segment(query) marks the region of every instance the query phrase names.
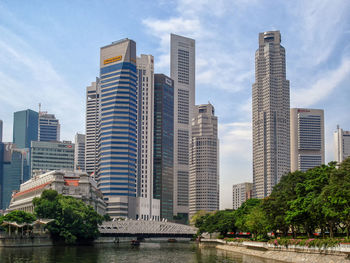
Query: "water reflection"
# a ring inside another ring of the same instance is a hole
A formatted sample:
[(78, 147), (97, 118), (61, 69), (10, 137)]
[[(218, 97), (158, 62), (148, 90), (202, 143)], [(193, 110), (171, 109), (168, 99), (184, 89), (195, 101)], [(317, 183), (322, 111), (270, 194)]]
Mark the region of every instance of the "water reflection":
[(58, 263), (69, 263), (73, 262), (80, 263), (112, 263), (116, 262), (121, 263), (136, 263), (140, 262), (145, 263), (151, 263), (155, 262), (166, 263), (212, 263), (216, 262), (231, 263), (278, 263), (276, 261), (258, 258), (221, 250), (217, 250), (214, 248), (200, 248), (194, 243), (156, 243), (147, 242), (141, 243), (140, 247), (131, 247), (129, 244), (119, 245), (106, 244), (87, 247), (89, 246), (46, 247), (24, 248), (0, 248), (0, 262), (3, 263)]

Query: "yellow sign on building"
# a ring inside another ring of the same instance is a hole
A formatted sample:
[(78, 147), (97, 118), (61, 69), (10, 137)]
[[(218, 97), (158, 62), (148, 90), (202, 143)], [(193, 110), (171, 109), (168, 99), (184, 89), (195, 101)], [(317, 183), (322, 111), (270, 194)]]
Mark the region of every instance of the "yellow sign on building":
[(104, 65), (111, 63), (113, 63), (121, 60), (122, 58), (121, 54), (120, 56), (118, 56), (106, 59), (105, 61), (104, 59)]

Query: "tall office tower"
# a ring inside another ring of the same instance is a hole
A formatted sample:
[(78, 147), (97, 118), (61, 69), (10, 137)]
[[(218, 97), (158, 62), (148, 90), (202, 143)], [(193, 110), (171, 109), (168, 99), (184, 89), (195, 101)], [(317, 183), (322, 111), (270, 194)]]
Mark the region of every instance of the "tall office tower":
[(85, 150), (85, 169), (88, 175), (94, 174), (95, 175), (97, 174), (98, 156), (98, 136), (99, 116), (100, 100), (99, 102), (100, 96), (100, 83), (99, 78), (96, 78), (96, 81), (91, 83), (91, 86), (86, 87), (86, 126), (85, 133), (86, 131)]
[(39, 116), (38, 137), (38, 141), (60, 141), (60, 124), (58, 119), (56, 119), (54, 114), (48, 114), (47, 112), (43, 111), (39, 111)]
[(195, 115), (192, 121), (192, 138), (190, 148), (190, 168), (189, 191), (189, 214), (191, 218), (196, 212), (202, 210), (207, 211), (207, 212), (219, 210), (219, 152), (218, 129), (218, 120), (214, 113), (214, 107), (210, 104), (204, 104), (202, 105), (195, 106)]
[(173, 204), (174, 198), (173, 194), (174, 186), (174, 168), (173, 164), (174, 160), (174, 81), (162, 74), (155, 74), (154, 77), (154, 124), (154, 172), (153, 193), (155, 198), (160, 200), (160, 217), (169, 220), (173, 220)]
[(280, 45), (281, 39), (280, 31), (270, 31), (259, 34), (259, 48), (256, 52), (255, 57), (255, 82), (252, 87), (253, 143), (253, 195), (257, 198), (263, 198), (270, 195), (274, 185), (278, 183), (281, 177), (290, 171), (290, 105), (289, 82), (286, 78), (285, 48)]
[(3, 154), (2, 165), (2, 180), (1, 203), (0, 208), (5, 210), (9, 206), (13, 190), (19, 190), (20, 184), (30, 179), (30, 174), (29, 149), (17, 149), (14, 144), (10, 143), (3, 143), (3, 149), (2, 156)]
[(13, 142), (16, 146), (18, 148), (26, 148), (30, 149), (31, 141), (37, 141), (38, 139), (38, 113), (29, 109), (27, 110), (19, 111), (14, 113), (13, 134)]
[(337, 125), (337, 129), (334, 133), (334, 137), (335, 157), (335, 161), (339, 163), (340, 163), (350, 156), (350, 131), (345, 131), (338, 126), (340, 125)]
[(0, 143), (2, 143), (3, 133), (3, 122), (4, 121), (0, 120)]
[(100, 109), (99, 156), (98, 186), (102, 193), (107, 204), (108, 214), (112, 217), (123, 217), (136, 218), (136, 209), (135, 205), (136, 189), (137, 135), (137, 87), (136, 52), (136, 44), (133, 40), (123, 39), (101, 48), (100, 57), (100, 78), (101, 84)]
[(74, 155), (74, 170), (86, 171), (85, 170), (85, 138), (86, 138), (85, 134), (81, 134), (77, 133), (75, 136), (75, 141), (74, 146), (75, 144)]
[(45, 172), (48, 171), (57, 170), (74, 171), (74, 145), (71, 141), (55, 142), (49, 142), (31, 141), (31, 159), (30, 157), (31, 164), (31, 172), (33, 176), (37, 170)]
[(324, 125), (324, 111), (319, 109), (314, 109), (292, 108), (290, 111), (290, 136), (291, 158), (291, 171), (293, 172), (297, 170), (305, 171), (325, 163), (325, 148)]
[[(137, 104), (137, 135), (138, 139), (137, 164), (137, 207), (136, 218), (158, 220), (160, 219), (159, 200), (153, 200), (153, 136), (154, 114), (154, 59), (152, 55), (140, 55), (142, 56), (137, 58), (137, 73), (138, 79)], [(131, 115), (135, 115), (132, 112)]]
[(171, 49), (170, 66), (171, 77), (174, 81), (174, 214), (179, 217), (188, 218), (188, 196), (189, 174), (189, 146), (191, 138), (191, 123), (195, 102), (195, 40), (177, 35), (171, 34)]
[(237, 184), (233, 185), (233, 209), (238, 209), (244, 202), (252, 197), (252, 195), (253, 183), (246, 182), (246, 183)]

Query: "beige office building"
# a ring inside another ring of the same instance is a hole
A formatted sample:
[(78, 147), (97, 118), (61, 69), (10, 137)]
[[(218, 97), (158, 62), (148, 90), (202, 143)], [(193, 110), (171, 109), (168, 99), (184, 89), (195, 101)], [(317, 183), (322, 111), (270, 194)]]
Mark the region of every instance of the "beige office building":
[(290, 113), (290, 117), (291, 159), (291, 171), (293, 172), (297, 170), (305, 171), (325, 163), (325, 147), (324, 124), (324, 111), (320, 109), (291, 108)]
[(281, 39), (280, 31), (270, 31), (259, 34), (259, 48), (256, 52), (255, 57), (255, 82), (252, 87), (252, 103), (253, 127), (252, 131), (253, 135), (253, 195), (257, 198), (263, 198), (271, 194), (274, 185), (278, 183), (281, 177), (290, 171), (290, 105), (289, 82), (286, 78), (286, 70), (285, 51), (284, 47), (280, 45)]
[(174, 81), (174, 214), (186, 218), (188, 214), (189, 197), (188, 193), (189, 177), (189, 147), (191, 139), (191, 123), (195, 102), (195, 40), (173, 34), (171, 34), (171, 39), (170, 66), (171, 77)]
[(233, 185), (232, 191), (233, 195), (233, 209), (237, 209), (247, 200), (253, 197), (252, 196), (253, 183), (245, 182), (246, 183), (237, 184)]
[(205, 104), (203, 105), (195, 106), (195, 115), (192, 121), (192, 138), (190, 148), (190, 168), (189, 191), (189, 214), (191, 218), (197, 211), (203, 210), (209, 212), (219, 210), (219, 152), (218, 129), (218, 120), (214, 113), (214, 107), (210, 104)]
[(340, 163), (350, 156), (350, 131), (345, 131), (339, 127), (339, 125), (338, 124), (337, 129), (334, 133), (334, 143), (335, 157), (335, 161), (339, 163)]
[(86, 131), (85, 142), (85, 170), (90, 176), (91, 174), (95, 175), (97, 174), (98, 156), (98, 134), (99, 116), (100, 100), (99, 102), (100, 90), (100, 82), (99, 78), (96, 78), (96, 81), (91, 83), (91, 85), (86, 88), (86, 126), (85, 133)]

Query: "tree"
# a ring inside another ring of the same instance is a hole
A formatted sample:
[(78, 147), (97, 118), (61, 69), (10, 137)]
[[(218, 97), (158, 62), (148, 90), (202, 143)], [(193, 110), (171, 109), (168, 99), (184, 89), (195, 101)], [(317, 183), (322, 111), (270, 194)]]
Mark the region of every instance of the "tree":
[(31, 223), (35, 221), (36, 219), (36, 218), (33, 214), (23, 211), (17, 210), (15, 210), (5, 215), (0, 217), (0, 224), (4, 223), (2, 222), (4, 221), (15, 222), (19, 224), (26, 223)]
[(258, 238), (259, 236), (263, 238), (267, 238), (267, 234), (270, 229), (269, 227), (269, 223), (265, 213), (261, 206), (260, 206), (251, 210), (249, 214), (246, 216), (246, 220), (245, 224), (248, 230), (253, 234), (253, 238)]
[(72, 197), (59, 195), (55, 190), (45, 190), (42, 194), (40, 198), (34, 198), (33, 203), (35, 207), (35, 214), (40, 218), (45, 218), (54, 219), (54, 221), (48, 224), (47, 227), (51, 234), (54, 240), (64, 240), (64, 242), (70, 244), (75, 243), (78, 241), (89, 241), (95, 239), (99, 234), (98, 225), (102, 223), (103, 217), (98, 214), (92, 207), (87, 205), (83, 202)]
[(245, 232), (249, 231), (246, 224), (247, 216), (251, 211), (259, 206), (260, 206), (262, 201), (259, 199), (249, 199), (243, 203), (234, 213), (235, 219), (235, 225), (240, 231), (244, 231)]

